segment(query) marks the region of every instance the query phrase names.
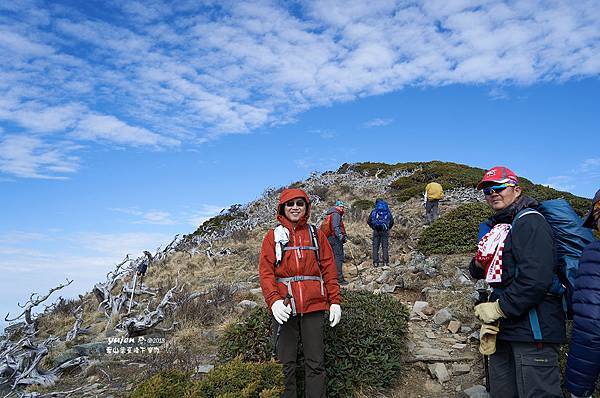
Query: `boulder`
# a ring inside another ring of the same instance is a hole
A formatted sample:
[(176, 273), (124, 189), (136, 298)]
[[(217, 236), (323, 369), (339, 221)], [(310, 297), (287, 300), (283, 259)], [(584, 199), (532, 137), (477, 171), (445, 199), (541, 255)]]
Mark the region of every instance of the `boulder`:
[(467, 398), (489, 398), (489, 395), (484, 386), (480, 385), (475, 385), (463, 391)]
[(428, 368), (432, 376), (436, 378), (441, 384), (450, 380), (450, 375), (444, 363), (439, 362), (432, 364), (428, 365)]
[(447, 323), (452, 319), (452, 315), (448, 309), (444, 308), (440, 310), (434, 315), (433, 320), (436, 325), (443, 325)]
[(416, 313), (417, 312), (423, 312), (423, 310), (429, 306), (429, 303), (425, 301), (415, 301), (414, 305), (413, 306), (412, 311)]

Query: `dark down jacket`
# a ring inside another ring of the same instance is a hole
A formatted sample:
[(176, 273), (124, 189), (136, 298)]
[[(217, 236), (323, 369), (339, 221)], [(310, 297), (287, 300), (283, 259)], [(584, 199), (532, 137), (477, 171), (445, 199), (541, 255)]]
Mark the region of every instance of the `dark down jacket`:
[(575, 289), (573, 295), (573, 328), (567, 364), (565, 384), (568, 390), (576, 396), (590, 396), (594, 390), (597, 378), (600, 371), (600, 241), (595, 241), (585, 248), (580, 259), (579, 269), (575, 283)]

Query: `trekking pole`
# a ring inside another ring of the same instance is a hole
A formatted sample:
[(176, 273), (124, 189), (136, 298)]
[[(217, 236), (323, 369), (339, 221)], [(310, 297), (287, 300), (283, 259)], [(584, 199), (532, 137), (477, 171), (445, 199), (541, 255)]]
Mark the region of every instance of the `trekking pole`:
[(489, 369), (489, 356), (485, 355), (484, 356), (484, 373), (486, 381), (486, 385), (485, 387), (487, 392), (489, 393), (490, 391)]
[[(275, 340), (275, 343), (273, 349), (272, 356), (275, 357), (277, 356), (277, 348), (280, 335), (283, 324), (278, 324)], [(290, 304), (292, 297), (292, 296), (288, 293), (283, 302), (284, 306), (286, 306)]]
[(138, 273), (136, 272), (134, 277), (132, 293), (131, 294), (128, 310), (127, 314), (129, 314), (131, 310), (132, 305), (136, 287)]
[[(357, 272), (357, 276), (360, 282), (361, 284), (362, 282), (362, 277), (359, 270), (358, 266), (356, 262), (356, 258), (352, 249), (352, 245), (348, 245), (348, 247), (350, 250), (351, 256)], [(353, 242), (349, 241), (347, 242), (351, 243)]]

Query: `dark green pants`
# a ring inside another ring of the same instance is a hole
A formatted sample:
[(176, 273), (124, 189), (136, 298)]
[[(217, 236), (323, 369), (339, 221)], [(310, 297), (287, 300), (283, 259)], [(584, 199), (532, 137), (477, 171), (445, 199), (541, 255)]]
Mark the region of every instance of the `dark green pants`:
[[(310, 313), (291, 317), (282, 325), (276, 346), (277, 357), (283, 366), (285, 388), (282, 398), (297, 398), (296, 374), (298, 343), (302, 342), (305, 365), (305, 398), (326, 398), (326, 375), (324, 363), (324, 336), (323, 332), (324, 318), (324, 311)], [(275, 337), (280, 324), (273, 320)]]
[(490, 395), (494, 398), (563, 398), (560, 386), (560, 374), (558, 360), (559, 344), (545, 343), (539, 348), (533, 343), (510, 342), (497, 340), (497, 352), (490, 356), (489, 365), (490, 387)]

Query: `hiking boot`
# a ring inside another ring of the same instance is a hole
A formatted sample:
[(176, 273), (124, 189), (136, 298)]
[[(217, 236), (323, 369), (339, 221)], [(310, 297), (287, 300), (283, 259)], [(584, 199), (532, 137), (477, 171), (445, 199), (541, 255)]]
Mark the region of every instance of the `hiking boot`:
[(339, 285), (342, 286), (347, 286), (349, 284), (345, 279), (341, 279), (343, 280), (338, 281)]
[(388, 267), (389, 266), (389, 262), (384, 262), (383, 265), (384, 267)]
[(379, 267), (379, 262), (374, 262), (373, 265), (375, 267)]

